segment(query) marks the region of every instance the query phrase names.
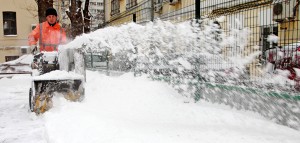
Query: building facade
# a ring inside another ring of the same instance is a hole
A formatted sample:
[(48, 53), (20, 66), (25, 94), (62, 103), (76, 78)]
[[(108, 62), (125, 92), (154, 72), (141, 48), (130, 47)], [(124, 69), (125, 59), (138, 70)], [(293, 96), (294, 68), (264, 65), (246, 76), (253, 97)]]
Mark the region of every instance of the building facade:
[(5, 0), (1, 0), (0, 10), (1, 14), (0, 15), (0, 20), (3, 22), (0, 22), (0, 63), (7, 61), (16, 59), (23, 54), (26, 54), (30, 52), (28, 49), (28, 43), (27, 41), (28, 35), (38, 22), (37, 5), (35, 0), (25, 0), (19, 1)]
[(96, 31), (94, 30), (98, 29), (104, 25), (104, 0), (90, 0), (89, 3), (89, 12), (91, 16), (91, 21), (90, 25), (91, 31)]
[[(237, 53), (245, 57), (259, 50), (261, 51), (261, 55), (257, 57), (254, 61), (246, 66), (246, 70), (250, 77), (260, 76), (262, 67), (260, 62), (266, 59), (265, 53), (268, 49), (272, 49), (276, 46), (285, 46), (300, 41), (299, 2), (298, 0), (286, 0), (282, 1), (266, 0), (222, 0), (218, 1), (204, 0), (107, 0), (105, 3), (105, 13), (107, 25), (118, 25), (126, 23), (135, 22), (141, 24), (158, 18), (162, 20), (167, 20), (175, 23), (190, 20), (197, 18), (201, 19), (206, 18), (216, 20), (221, 17), (223, 20), (219, 22), (224, 32), (228, 34), (232, 28), (238, 29), (248, 27), (251, 32), (248, 44), (242, 49), (232, 52), (232, 47), (227, 47), (222, 51), (225, 56), (233, 53)], [(270, 43), (268, 40), (268, 36), (273, 34), (279, 37), (278, 43)]]

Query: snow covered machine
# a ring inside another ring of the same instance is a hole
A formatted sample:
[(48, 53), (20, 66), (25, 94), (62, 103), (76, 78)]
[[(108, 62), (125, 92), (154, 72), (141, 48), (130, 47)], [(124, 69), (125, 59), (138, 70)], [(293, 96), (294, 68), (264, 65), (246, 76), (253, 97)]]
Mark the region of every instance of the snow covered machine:
[(48, 110), (52, 107), (52, 97), (57, 94), (62, 95), (67, 99), (71, 101), (79, 101), (83, 100), (84, 96), (84, 87), (83, 83), (85, 82), (85, 68), (83, 54), (79, 50), (73, 49), (64, 49), (63, 51), (43, 52), (35, 54), (33, 62), (31, 66), (33, 70), (32, 77), (32, 82), (31, 87), (29, 91), (29, 102), (30, 110), (38, 114), (43, 113)]

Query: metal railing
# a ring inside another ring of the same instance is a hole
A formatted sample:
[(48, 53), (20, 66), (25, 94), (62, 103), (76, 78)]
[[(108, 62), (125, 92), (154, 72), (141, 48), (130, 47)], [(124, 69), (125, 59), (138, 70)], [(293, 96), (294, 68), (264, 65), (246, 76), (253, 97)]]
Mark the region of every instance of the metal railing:
[[(256, 111), (269, 118), (279, 123), (295, 128), (300, 129), (300, 114), (294, 111), (298, 111), (300, 104), (300, 76), (296, 72), (300, 67), (300, 31), (299, 0), (278, 1), (276, 0), (211, 0), (181, 0), (177, 3), (171, 5), (167, 2), (160, 0), (144, 0), (139, 2), (136, 6), (123, 12), (113, 16), (109, 25), (115, 25), (132, 22), (142, 24), (158, 18), (164, 21), (170, 21), (174, 23), (196, 19), (209, 19), (215, 21), (221, 28), (223, 33), (229, 35), (232, 29), (242, 29), (247, 27), (250, 31), (250, 35), (246, 44), (242, 48), (237, 45), (231, 45), (222, 49), (222, 54), (225, 58), (238, 55), (245, 58), (257, 52), (261, 53), (251, 62), (245, 66), (244, 74), (235, 79), (225, 78), (218, 78), (220, 73), (225, 72), (229, 72), (234, 65), (230, 62), (225, 65), (218, 57), (214, 59), (209, 59), (205, 57), (197, 59), (200, 71), (186, 71), (186, 73), (179, 73), (174, 69), (152, 69), (151, 73), (152, 79), (163, 80), (170, 83), (182, 93), (190, 93), (195, 100), (204, 99), (213, 102), (223, 103), (239, 109), (243, 109)], [(265, 67), (272, 65), (270, 73), (276, 73), (277, 70), (284, 70), (289, 72), (288, 78), (295, 82), (293, 85), (284, 83), (282, 84), (262, 84), (261, 80), (265, 77), (262, 71)], [(212, 81), (202, 76), (202, 72), (207, 72), (212, 69), (215, 73), (215, 80)], [(177, 88), (184, 83), (188, 89)], [(180, 75), (175, 77), (170, 76), (173, 73)], [(136, 71), (136, 73), (143, 72), (150, 72), (148, 71)], [(228, 84), (228, 80), (234, 81)], [(205, 64), (200, 63), (205, 60)], [(215, 95), (207, 94), (208, 92)]]
[[(249, 77), (257, 77), (261, 76), (261, 69), (266, 65), (267, 61), (278, 64), (274, 66), (283, 69), (288, 67), (278, 66), (281, 64), (297, 66), (300, 60), (300, 57), (294, 56), (289, 62), (291, 63), (286, 62), (288, 57), (283, 61), (279, 62), (271, 61), (274, 59), (268, 49), (276, 49), (276, 46), (283, 49), (291, 55), (295, 55), (296, 50), (288, 50), (293, 48), (293, 44), (300, 40), (299, 4), (299, 0), (291, 0), (282, 2), (274, 0), (224, 0), (220, 1), (202, 0), (199, 1), (195, 0), (180, 0), (177, 5), (171, 5), (167, 2), (162, 0), (143, 0), (138, 1), (137, 5), (121, 13), (114, 15), (111, 19), (109, 25), (116, 25), (125, 23), (134, 22), (141, 24), (151, 21), (158, 18), (162, 20), (166, 20), (177, 23), (177, 22), (188, 21), (196, 18), (200, 18), (202, 19), (207, 18), (218, 21), (219, 24), (225, 34), (228, 34), (233, 27), (237, 29), (246, 27), (250, 29), (251, 33), (248, 43), (244, 49), (227, 47), (225, 54), (238, 53), (245, 57), (259, 50), (261, 51), (261, 54), (251, 63), (246, 66), (247, 73), (249, 73)], [(272, 34), (279, 37), (279, 41), (276, 43), (272, 43), (268, 40), (268, 36)], [(222, 21), (218, 20), (222, 17)], [(214, 64), (218, 64), (217, 60)]]

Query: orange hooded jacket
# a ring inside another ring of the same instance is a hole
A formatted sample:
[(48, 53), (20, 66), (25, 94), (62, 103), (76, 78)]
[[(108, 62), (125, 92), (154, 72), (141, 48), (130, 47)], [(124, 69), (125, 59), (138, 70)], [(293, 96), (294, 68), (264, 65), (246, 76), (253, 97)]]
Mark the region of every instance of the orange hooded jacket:
[(61, 44), (67, 43), (66, 42), (66, 34), (63, 28), (57, 23), (53, 26), (50, 26), (48, 22), (47, 21), (42, 23), (41, 23), (38, 25), (36, 27), (29, 35), (28, 39), (29, 45), (37, 45), (38, 40), (39, 42), (40, 51), (53, 51), (58, 50), (57, 47)]

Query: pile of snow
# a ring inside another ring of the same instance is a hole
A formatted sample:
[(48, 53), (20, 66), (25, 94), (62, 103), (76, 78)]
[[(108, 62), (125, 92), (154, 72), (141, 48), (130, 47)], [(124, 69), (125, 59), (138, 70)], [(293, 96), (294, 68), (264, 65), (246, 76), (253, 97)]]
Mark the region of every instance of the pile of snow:
[(168, 142), (179, 143), (197, 143), (201, 142), (208, 143), (218, 143), (225, 142), (238, 143), (242, 142), (247, 143), (267, 143), (286, 142), (297, 143), (300, 139), (298, 131), (274, 123), (254, 113), (245, 111), (237, 111), (226, 106), (216, 105), (203, 101), (196, 103), (191, 102), (180, 95), (166, 83), (152, 81), (145, 77), (134, 77), (132, 73), (128, 73), (118, 77), (110, 77), (94, 72), (87, 71), (86, 99), (80, 103), (67, 102), (65, 99), (55, 96), (54, 107), (48, 112), (44, 113), (45, 125), (48, 141), (53, 143), (60, 142), (70, 142), (77, 143), (84, 142), (88, 143), (99, 142), (107, 142), (122, 143), (127, 142), (134, 143), (138, 143), (142, 142), (147, 143), (164, 143)]
[(3, 63), (4, 64), (14, 65), (19, 64), (31, 64), (33, 60), (33, 55), (31, 54), (26, 54), (28, 55), (23, 55), (17, 59), (15, 60)]
[(30, 65), (33, 60), (33, 55), (24, 55), (15, 60), (7, 62), (0, 64), (0, 73), (6, 73), (4, 74), (15, 73), (30, 73), (32, 70), (30, 66)]
[(0, 142), (3, 143), (46, 143), (46, 131), (44, 125), (45, 124), (44, 119), (35, 115), (34, 113), (29, 112), (28, 102), (29, 90), (31, 83), (31, 75), (14, 75), (11, 79), (5, 78), (0, 78), (0, 89), (1, 93), (0, 98)]
[[(74, 48), (86, 52), (97, 52), (109, 50), (115, 60), (119, 54), (124, 65), (129, 65), (136, 75), (146, 73), (153, 79), (166, 80), (171, 84), (184, 96), (197, 100), (199, 94), (202, 99), (215, 98), (216, 102), (232, 105), (239, 109), (252, 109), (276, 122), (296, 128), (300, 128), (300, 124), (296, 125), (300, 118), (298, 114), (288, 107), (299, 107), (299, 101), (294, 102), (274, 103), (264, 92), (274, 92), (278, 93), (295, 91), (293, 80), (288, 79), (288, 72), (279, 70), (275, 75), (272, 70), (270, 74), (266, 72), (271, 71), (257, 68), (252, 69), (258, 62), (258, 57), (262, 52), (258, 46), (253, 46), (248, 45), (250, 29), (245, 27), (237, 20), (234, 22), (239, 26), (230, 28), (226, 31), (222, 30), (219, 25), (208, 19), (205, 19), (198, 22), (193, 21), (189, 21), (176, 24), (159, 20), (142, 25), (131, 23), (117, 27), (110, 27), (98, 30), (89, 34), (85, 34), (76, 38), (77, 39), (62, 47), (68, 49)], [(209, 90), (209, 93), (203, 93), (203, 89), (199, 90), (199, 84), (216, 83), (232, 87), (246, 88), (250, 88), (256, 91), (265, 91), (253, 93), (250, 100), (243, 102), (239, 101), (235, 96), (242, 97), (250, 97), (244, 92), (228, 91), (228, 96), (218, 95), (218, 91), (223, 89), (217, 89)], [(278, 42), (278, 38), (274, 35), (269, 35), (268, 42)], [(255, 79), (250, 76), (251, 71), (255, 72), (262, 77)], [(265, 109), (255, 108), (248, 108), (251, 107), (270, 107)], [(272, 68), (271, 64), (267, 64), (266, 68)], [(293, 98), (294, 94), (288, 94)], [(247, 70), (246, 65), (251, 68)], [(288, 104), (284, 107), (282, 104)], [(250, 55), (245, 56), (246, 53)]]
[[(0, 142), (49, 142), (54, 143), (63, 142), (85, 142), (89, 143), (100, 142), (128, 142), (132, 143), (149, 142), (186, 142), (190, 143), (209, 142), (217, 143), (222, 142), (240, 142), (251, 143), (268, 142), (273, 143), (285, 142), (298, 143), (300, 139), (298, 131), (272, 122), (255, 113), (242, 110), (237, 111), (226, 106), (216, 105), (203, 101), (195, 103), (189, 98), (183, 97), (169, 85), (162, 82), (152, 81), (144, 76), (134, 78), (133, 73), (128, 73), (118, 77), (110, 77), (94, 72), (88, 71), (85, 89), (85, 100), (80, 103), (68, 102), (58, 94), (53, 99), (54, 106), (51, 110), (40, 116), (36, 116), (28, 111), (28, 91), (31, 81), (30, 77), (17, 76), (10, 79), (4, 78), (0, 79), (0, 121), (4, 123), (0, 125)], [(202, 27), (194, 23), (186, 22), (174, 25), (168, 22), (158, 22), (143, 25), (137, 25), (133, 23), (119, 27), (110, 27), (85, 35), (78, 37), (70, 43), (60, 47), (67, 48), (77, 48), (86, 51), (101, 51), (109, 48), (114, 55), (121, 51), (129, 51), (127, 56), (133, 59), (138, 57), (152, 64), (154, 68), (168, 67), (163, 64), (180, 65), (182, 70), (194, 68), (195, 64), (192, 58), (204, 56), (207, 61), (222, 59), (219, 53), (223, 48), (229, 46), (233, 48), (244, 48), (247, 42), (248, 29), (232, 30), (229, 35), (220, 34), (216, 36), (215, 32), (219, 32), (217, 27), (209, 21)], [(82, 75), (64, 71), (54, 71), (33, 78), (37, 80), (83, 79)], [(251, 62), (257, 53), (253, 53), (248, 58), (232, 57), (230, 63), (239, 67)], [(208, 76), (215, 76), (214, 70), (202, 72)], [(232, 68), (233, 74), (239, 73), (238, 68)], [(223, 41), (215, 41), (214, 38), (221, 38)], [(220, 61), (220, 64), (229, 63), (226, 61)], [(156, 64), (154, 59), (161, 59)], [(207, 68), (212, 63), (206, 63)], [(212, 64), (212, 69), (217, 69)], [(134, 54), (137, 48), (138, 54)], [(269, 39), (275, 41), (274, 37)]]
[(76, 143), (86, 143), (105, 142), (122, 143), (126, 142), (135, 143), (164, 143), (168, 142), (179, 143), (197, 143), (201, 142), (208, 143), (222, 143), (226, 142), (237, 143), (280, 143), (285, 142), (294, 143), (298, 143), (300, 139), (299, 135), (299, 131), (280, 125), (274, 123), (252, 112), (232, 109), (227, 106), (213, 104), (203, 101), (195, 103), (180, 95), (166, 83), (151, 80), (145, 77), (134, 77), (132, 73), (128, 73), (118, 77), (111, 77), (95, 72), (87, 71), (86, 99), (82, 102), (70, 102), (59, 95), (54, 96), (53, 101), (54, 107), (43, 115), (37, 116), (29, 111), (28, 102), (28, 91), (31, 85), (31, 77), (23, 75), (15, 76), (11, 79), (4, 78), (0, 79), (0, 89), (1, 93), (0, 100), (0, 142), (19, 143), (65, 143), (69, 142)]

